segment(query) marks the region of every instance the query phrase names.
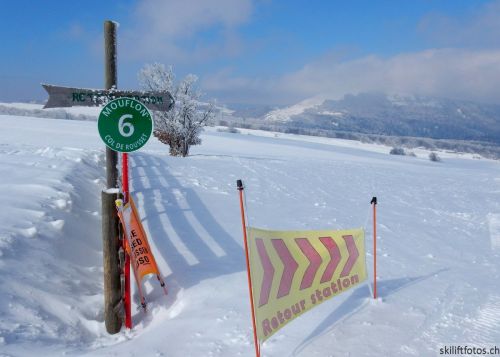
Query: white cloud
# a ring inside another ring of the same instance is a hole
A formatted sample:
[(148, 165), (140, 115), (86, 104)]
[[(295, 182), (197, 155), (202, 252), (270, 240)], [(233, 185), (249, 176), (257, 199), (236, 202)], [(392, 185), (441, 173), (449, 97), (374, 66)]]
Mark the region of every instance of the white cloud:
[(431, 13), (423, 17), (418, 26), (417, 31), (428, 39), (430, 49), (414, 52), (402, 53), (389, 57), (371, 55), (354, 59), (342, 60), (332, 52), (314, 61), (306, 64), (300, 69), (276, 78), (233, 76), (230, 71), (226, 70), (201, 78), (206, 89), (233, 101), (287, 104), (317, 95), (338, 98), (347, 93), (376, 92), (428, 95), (500, 103), (500, 93), (497, 89), (500, 82), (500, 0), (496, 0), (483, 4), (471, 4), (471, 8), (461, 15), (449, 15), (437, 13)]
[[(333, 54), (328, 54), (288, 74), (273, 77), (236, 75), (228, 68), (202, 77), (201, 85), (210, 95), (232, 102), (287, 104), (318, 95), (338, 98), (345, 94), (372, 91), (391, 93), (402, 93), (440, 96), (500, 103), (500, 93), (497, 89), (500, 77), (500, 0), (477, 7), (461, 16), (450, 17), (438, 14), (427, 15), (420, 23), (418, 30), (429, 37), (431, 46), (438, 47), (416, 52), (403, 53), (388, 57), (373, 55), (347, 60), (343, 60)], [(251, 20), (255, 0), (140, 0), (132, 12), (132, 24), (120, 35), (124, 56), (141, 61), (159, 61), (165, 63), (181, 63), (188, 66), (216, 59), (240, 55), (245, 46), (238, 32), (240, 27)]]
[(376, 92), (429, 95), (500, 103), (500, 92), (497, 87), (500, 82), (500, 50), (433, 49), (418, 52), (401, 54), (387, 58), (371, 56), (345, 61), (338, 61), (329, 56), (308, 64), (299, 70), (277, 78), (258, 78), (232, 77), (230, 71), (223, 71), (203, 78), (204, 89), (224, 96), (233, 101), (241, 101), (246, 98), (246, 102), (261, 103), (289, 103), (305, 98), (320, 95), (336, 99), (347, 93)]
[(439, 13), (431, 13), (423, 17), (419, 24), (418, 29), (433, 45), (438, 46), (479, 48), (492, 47), (498, 47), (500, 44), (500, 0), (495, 0), (482, 5), (478, 5), (475, 9), (468, 11), (462, 15), (451, 16)]
[[(155, 57), (163, 61), (198, 61), (225, 55), (233, 55), (238, 52), (242, 45), (236, 32), (237, 27), (249, 21), (253, 8), (251, 0), (140, 0), (133, 12), (133, 25), (131, 30), (124, 31), (123, 43), (129, 56), (139, 59), (146, 59)], [(212, 36), (205, 36), (203, 41), (194, 37), (204, 31), (213, 31)]]
[(188, 1), (182, 0), (143, 0), (138, 4), (136, 16), (143, 26), (147, 27), (149, 31), (154, 31), (156, 35), (172, 38), (184, 37), (190, 35), (199, 30), (216, 24), (220, 24), (229, 27), (238, 25), (247, 21), (251, 11), (251, 2), (247, 0), (192, 0)]

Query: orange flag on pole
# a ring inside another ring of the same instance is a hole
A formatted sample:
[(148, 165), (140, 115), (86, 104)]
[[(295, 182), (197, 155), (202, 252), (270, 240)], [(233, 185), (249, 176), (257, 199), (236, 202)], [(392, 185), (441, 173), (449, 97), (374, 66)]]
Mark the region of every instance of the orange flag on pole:
[(124, 205), (122, 200), (117, 200), (116, 204), (118, 211), (118, 215), (122, 224), (127, 242), (126, 246), (127, 252), (130, 255), (133, 269), (141, 298), (141, 302), (145, 309), (145, 300), (142, 291), (142, 279), (149, 274), (155, 274), (166, 295), (167, 289), (159, 270), (148, 242), (147, 237), (132, 197), (130, 197), (129, 202)]

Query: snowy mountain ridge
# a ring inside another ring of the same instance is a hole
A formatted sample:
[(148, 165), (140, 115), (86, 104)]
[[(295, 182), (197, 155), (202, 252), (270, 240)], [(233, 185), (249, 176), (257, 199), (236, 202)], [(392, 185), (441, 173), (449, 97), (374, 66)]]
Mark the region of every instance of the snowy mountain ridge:
[(425, 137), (436, 139), (447, 139), (481, 141), (500, 144), (500, 105), (484, 104), (457, 100), (411, 95), (389, 95), (373, 93), (362, 93), (355, 95), (346, 95), (341, 99), (335, 100), (320, 98), (312, 98), (291, 106), (274, 110), (261, 117), (262, 121), (271, 124), (279, 123), (289, 127), (340, 131), (367, 134), (398, 136)]

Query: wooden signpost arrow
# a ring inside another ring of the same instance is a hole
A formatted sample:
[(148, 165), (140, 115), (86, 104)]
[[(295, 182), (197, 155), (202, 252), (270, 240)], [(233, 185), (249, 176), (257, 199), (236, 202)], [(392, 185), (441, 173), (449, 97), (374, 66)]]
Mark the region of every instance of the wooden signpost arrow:
[(77, 106), (102, 107), (112, 100), (123, 97), (131, 98), (139, 101), (145, 105), (148, 109), (155, 111), (167, 111), (171, 109), (174, 103), (174, 99), (169, 92), (155, 92), (127, 91), (112, 89), (107, 90), (99, 89), (92, 89), (65, 87), (47, 84), (42, 84), (43, 88), (48, 92), (49, 98), (44, 108), (68, 107)]

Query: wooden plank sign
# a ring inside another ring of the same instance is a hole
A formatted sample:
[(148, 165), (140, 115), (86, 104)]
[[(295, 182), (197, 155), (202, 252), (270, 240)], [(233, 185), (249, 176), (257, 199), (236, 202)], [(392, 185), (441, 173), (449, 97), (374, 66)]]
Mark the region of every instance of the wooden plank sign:
[(149, 109), (155, 111), (168, 111), (173, 107), (174, 101), (172, 95), (168, 92), (147, 92), (137, 91), (109, 90), (93, 89), (77, 88), (58, 86), (47, 84), (41, 84), (50, 96), (44, 108), (83, 106), (96, 107), (103, 106), (112, 100), (123, 97), (132, 98), (141, 102)]

